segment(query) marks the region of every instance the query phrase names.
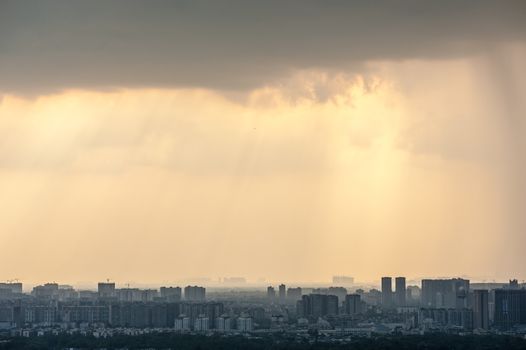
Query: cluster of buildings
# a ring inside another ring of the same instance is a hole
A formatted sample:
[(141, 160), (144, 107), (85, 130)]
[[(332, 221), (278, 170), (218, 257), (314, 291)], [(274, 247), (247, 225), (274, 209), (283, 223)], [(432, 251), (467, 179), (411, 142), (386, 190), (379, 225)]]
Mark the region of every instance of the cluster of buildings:
[(173, 328), (180, 331), (206, 331), (214, 329), (229, 331), (239, 330), (245, 332), (252, 331), (251, 317), (243, 314), (239, 316), (224, 314), (223, 303), (206, 300), (206, 288), (197, 286), (186, 286), (183, 291), (180, 287), (163, 287), (159, 289), (115, 288), (115, 283), (103, 282), (98, 284), (98, 291), (77, 291), (70, 286), (59, 285), (53, 282), (34, 287), (30, 295), (22, 293), (22, 283), (0, 283), (0, 329), (59, 326), (65, 328), (92, 325), (107, 327), (151, 328)]
[(52, 328), (66, 329), (93, 327), (100, 333), (100, 329), (168, 329), (175, 332), (217, 332), (240, 333), (263, 332), (294, 332), (298, 334), (314, 328), (328, 332), (349, 332), (353, 334), (362, 334), (398, 332), (414, 333), (431, 332), (501, 332), (526, 334), (526, 287), (514, 280), (506, 284), (478, 284), (462, 278), (442, 279), (423, 279), (419, 285), (408, 285), (403, 277), (383, 277), (380, 282), (380, 289), (365, 289), (351, 287), (352, 280), (345, 278), (337, 281), (347, 282), (346, 286), (332, 286), (320, 288), (269, 286), (264, 293), (260, 290), (227, 289), (208, 291), (203, 287), (197, 286), (176, 287), (168, 286), (157, 289), (117, 288), (114, 282), (99, 282), (97, 290), (88, 291), (76, 290), (71, 286), (49, 283), (34, 287), (30, 293), (24, 293), (20, 282), (0, 283), (0, 331)]
[[(418, 307), (419, 319), (428, 326), (437, 326), (458, 327), (470, 330), (487, 330), (491, 328), (505, 330), (526, 326), (526, 289), (515, 280), (511, 280), (508, 284), (470, 284), (468, 279), (455, 278), (451, 279), (422, 279), (421, 284), (420, 299), (414, 304), (413, 308)], [(391, 292), (391, 281), (390, 277), (383, 277), (382, 282), (382, 306), (386, 308), (395, 307), (399, 310), (407, 310), (407, 298), (414, 299), (405, 285), (405, 278), (399, 277), (395, 279), (396, 290)]]
[[(519, 285), (518, 280), (512, 280), (507, 284), (502, 283), (484, 284), (470, 284), (469, 280), (460, 278), (444, 279), (423, 279), (420, 286), (407, 286), (405, 277), (395, 277), (393, 290), (393, 277), (382, 277), (380, 283), (381, 290), (372, 289), (366, 292), (362, 289), (357, 289), (349, 295), (344, 287), (314, 288), (300, 298), (293, 288), (286, 289), (284, 285), (279, 286), (279, 302), (296, 301), (296, 317), (304, 322), (315, 323), (321, 318), (341, 321), (334, 324), (347, 325), (370, 321), (382, 323), (398, 323), (401, 329), (417, 329), (421, 331), (486, 332), (490, 330), (501, 331), (515, 330), (526, 333), (526, 290), (524, 285)], [(276, 300), (274, 288), (268, 286), (267, 297), (271, 300)]]

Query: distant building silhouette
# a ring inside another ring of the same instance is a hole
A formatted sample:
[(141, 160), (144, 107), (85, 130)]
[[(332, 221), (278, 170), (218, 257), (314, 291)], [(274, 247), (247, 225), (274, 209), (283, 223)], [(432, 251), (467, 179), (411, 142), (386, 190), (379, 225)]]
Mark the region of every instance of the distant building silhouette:
[(285, 302), (286, 294), (286, 285), (284, 284), (280, 284), (279, 287), (279, 298), (281, 303)]
[(302, 295), (302, 289), (301, 287), (297, 287), (295, 288), (288, 288), (287, 291), (287, 298), (289, 302), (293, 302), (294, 303), (301, 299)]
[(33, 288), (32, 294), (37, 298), (40, 299), (44, 299), (48, 300), (53, 299), (53, 300), (58, 299), (59, 291), (59, 285), (56, 283), (45, 283), (47, 284), (37, 286)]
[(209, 330), (209, 319), (206, 315), (202, 314), (195, 319), (194, 324), (194, 331), (199, 332), (205, 332)]
[(332, 286), (328, 288), (315, 288), (312, 290), (312, 294), (317, 294), (334, 295), (338, 297), (339, 301), (343, 303), (347, 294), (347, 289), (343, 287), (336, 287)]
[(276, 293), (274, 288), (275, 287), (269, 286), (267, 288), (267, 298), (271, 300), (274, 300), (276, 296)]
[(177, 331), (189, 331), (191, 330), (190, 323), (190, 318), (183, 314), (180, 314), (174, 321), (174, 329)]
[(309, 295), (303, 295), (302, 300), (298, 301), (297, 306), (298, 317), (307, 317), (316, 318), (331, 315), (338, 315), (338, 297), (334, 295), (311, 294)]
[(142, 293), (140, 289), (136, 288), (121, 288), (116, 290), (118, 300), (122, 302), (135, 302), (142, 301)]
[(512, 286), (514, 288), (499, 289), (495, 290), (495, 309), (494, 322), (497, 327), (503, 329), (509, 329), (517, 325), (522, 325), (526, 324), (526, 289), (517, 289)]
[(354, 278), (350, 276), (345, 276), (339, 275), (341, 276), (333, 276), (332, 281), (334, 285), (338, 285), (349, 286), (354, 284)]
[(358, 294), (350, 294), (345, 296), (345, 310), (346, 314), (350, 315), (354, 315), (359, 314), (362, 312), (362, 305), (361, 296)]
[(421, 302), (423, 307), (432, 308), (455, 308), (459, 309), (468, 307), (467, 297), (469, 293), (469, 280), (457, 278), (453, 279), (426, 279), (422, 280)]
[(253, 329), (253, 319), (247, 314), (242, 314), (237, 320), (237, 330), (241, 332), (251, 332)]
[(210, 329), (215, 327), (214, 323), (218, 317), (224, 313), (224, 306), (222, 303), (212, 302), (201, 303), (195, 302), (183, 302), (179, 304), (179, 313), (184, 315), (190, 319), (190, 325), (195, 327), (195, 320), (204, 315), (208, 318), (209, 325)]
[(165, 301), (174, 302), (180, 301), (182, 298), (182, 291), (180, 287), (161, 287), (160, 290), (160, 295)]
[(6, 282), (8, 283), (3, 282), (5, 283), (0, 283), (0, 290), (8, 290), (13, 294), (22, 294), (23, 290), (23, 286), (22, 283), (16, 282)]
[(397, 306), (401, 307), (406, 306), (406, 278), (404, 277), (396, 277), (395, 280), (395, 300), (396, 306)]
[(185, 300), (190, 301), (204, 301), (206, 298), (206, 290), (204, 287), (194, 286), (186, 286), (184, 289), (184, 296)]
[(216, 318), (215, 327), (217, 331), (222, 332), (229, 332), (233, 330), (232, 319), (229, 315), (225, 314), (224, 314)]
[(382, 302), (382, 307), (386, 308), (390, 308), (393, 306), (392, 299), (392, 278), (390, 277), (382, 277), (381, 282), (381, 289), (382, 297), (381, 304)]
[(116, 294), (115, 283), (111, 282), (99, 282), (98, 285), (98, 294), (99, 298), (115, 298)]
[(489, 329), (489, 292), (486, 290), (474, 290), (473, 297), (473, 320), (474, 326), (473, 324), (474, 329)]

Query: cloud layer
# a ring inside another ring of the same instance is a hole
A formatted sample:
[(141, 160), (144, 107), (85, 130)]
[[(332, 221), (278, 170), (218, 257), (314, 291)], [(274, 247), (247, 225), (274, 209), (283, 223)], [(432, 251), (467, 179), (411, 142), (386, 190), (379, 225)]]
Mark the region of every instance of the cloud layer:
[(216, 1), (114, 0), (53, 0), (31, 1), (2, 0), (0, 7), (0, 92), (41, 93), (70, 88), (154, 87), (167, 86), (204, 87), (218, 89), (243, 89), (263, 85), (296, 69), (356, 70), (366, 62), (377, 60), (390, 60), (456, 58), (491, 50), (501, 44), (525, 40), (526, 34), (526, 3), (520, 0), (444, 1), (437, 2), (408, 0), (402, 1), (282, 1), (274, 0), (261, 2), (237, 0)]

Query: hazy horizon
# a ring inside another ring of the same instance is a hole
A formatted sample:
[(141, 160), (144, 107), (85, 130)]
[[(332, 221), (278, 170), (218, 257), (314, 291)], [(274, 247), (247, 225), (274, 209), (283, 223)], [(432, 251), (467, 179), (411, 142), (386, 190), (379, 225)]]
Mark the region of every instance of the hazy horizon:
[[(97, 287), (98, 283), (115, 283), (115, 288), (158, 289), (161, 287), (172, 287), (201, 286), (206, 287), (209, 292), (223, 291), (227, 290), (254, 291), (266, 292), (267, 287), (271, 286), (277, 289), (280, 284), (284, 284), (288, 288), (300, 287), (304, 289), (314, 288), (343, 287), (347, 289), (348, 293), (353, 293), (358, 289), (364, 289), (366, 293), (373, 289), (381, 290), (380, 276), (378, 279), (369, 281), (356, 281), (351, 284), (333, 282), (331, 279), (320, 281), (247, 280), (244, 282), (225, 282), (220, 278), (193, 278), (146, 282), (130, 280), (124, 281), (109, 279), (104, 279), (89, 281), (62, 281), (52, 280), (32, 281), (8, 280), (12, 283), (17, 282), (23, 283), (23, 289), (25, 293), (30, 293), (34, 287), (40, 286), (49, 283), (56, 283), (60, 286), (68, 286), (72, 287), (76, 290), (88, 290), (97, 291)], [(417, 277), (395, 276), (389, 276), (393, 278), (398, 277), (402, 277), (406, 278), (407, 286), (417, 286), (421, 288), (421, 281), (424, 279), (446, 279), (459, 278), (469, 280), (471, 285), (475, 284), (493, 283), (507, 285), (511, 279), (503, 280), (496, 280), (480, 278), (474, 278), (464, 275), (456, 276), (423, 276)], [(524, 280), (519, 280), (518, 283), (526, 283)]]
[(475, 280), (526, 280), (526, 118), (526, 1), (380, 1), (373, 5), (368, 1), (154, 1), (0, 0), (0, 281), (17, 278), (26, 283), (100, 281), (159, 283), (198, 276), (243, 276), (252, 281), (329, 281), (333, 275), (350, 275), (358, 281), (379, 281), (380, 276), (473, 276)]

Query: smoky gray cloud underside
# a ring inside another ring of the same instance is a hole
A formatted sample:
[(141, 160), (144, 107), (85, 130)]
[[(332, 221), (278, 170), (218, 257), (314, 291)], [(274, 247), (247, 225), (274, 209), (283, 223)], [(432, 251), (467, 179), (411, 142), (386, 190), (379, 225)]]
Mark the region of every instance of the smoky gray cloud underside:
[(202, 87), (220, 89), (246, 89), (266, 83), (295, 69), (313, 68), (354, 70), (371, 60), (433, 59), (461, 57), (492, 49), (496, 44), (523, 41), (526, 36), (526, 2), (521, 0), (479, 1), (277, 1), (217, 1), (55, 0), (24, 1), (14, 0), (0, 0), (0, 91), (19, 93), (43, 93), (66, 88), (94, 88), (162, 86)]

